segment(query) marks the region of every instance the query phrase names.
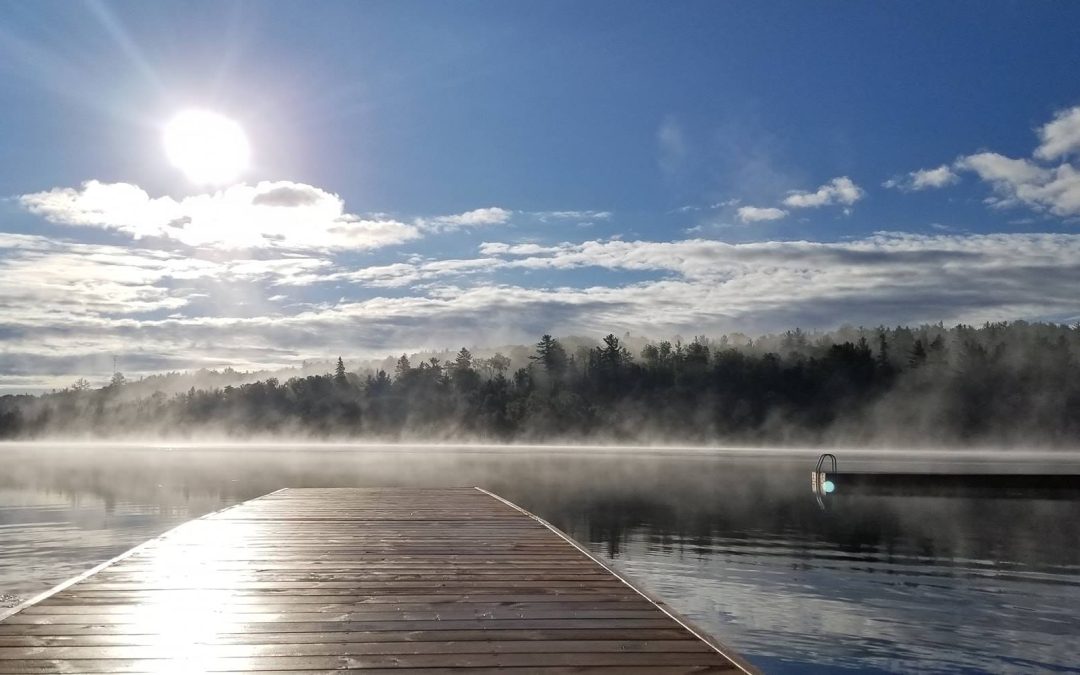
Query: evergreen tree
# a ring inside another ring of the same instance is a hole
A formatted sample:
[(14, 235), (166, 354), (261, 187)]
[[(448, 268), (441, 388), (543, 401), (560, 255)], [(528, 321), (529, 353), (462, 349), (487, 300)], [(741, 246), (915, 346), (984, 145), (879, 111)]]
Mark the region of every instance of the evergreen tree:
[(908, 360), (909, 366), (916, 368), (924, 364), (927, 358), (927, 352), (921, 339), (916, 339)]
[(876, 362), (879, 369), (882, 373), (888, 374), (892, 372), (892, 364), (889, 357), (889, 346), (885, 330), (879, 328), (878, 337), (878, 351), (876, 357)]
[(403, 353), (397, 361), (395, 367), (395, 381), (400, 381), (405, 379), (413, 370), (408, 357)]
[(536, 354), (529, 359), (541, 364), (547, 373), (556, 379), (563, 374), (567, 365), (567, 355), (565, 350), (559, 342), (550, 335), (544, 334), (536, 346)]
[(455, 359), (453, 368), (454, 367), (455, 371), (467, 371), (472, 370), (473, 360), (471, 352), (466, 348), (462, 346)]
[(473, 358), (471, 352), (463, 346), (458, 353), (451, 367), (452, 373), (452, 380), (455, 386), (459, 391), (466, 392), (472, 391), (478, 387), (480, 383), (480, 379), (479, 375), (473, 367)]

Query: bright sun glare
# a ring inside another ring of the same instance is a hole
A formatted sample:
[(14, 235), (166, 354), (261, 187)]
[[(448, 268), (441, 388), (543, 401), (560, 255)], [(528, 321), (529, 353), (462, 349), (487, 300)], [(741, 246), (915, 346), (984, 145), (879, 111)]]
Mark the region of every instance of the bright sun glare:
[(250, 149), (246, 134), (237, 122), (214, 112), (203, 110), (187, 110), (179, 113), (168, 122), (164, 130), (165, 151), (170, 162), (185, 174), (190, 181), (199, 184), (223, 184), (234, 180), (247, 167)]

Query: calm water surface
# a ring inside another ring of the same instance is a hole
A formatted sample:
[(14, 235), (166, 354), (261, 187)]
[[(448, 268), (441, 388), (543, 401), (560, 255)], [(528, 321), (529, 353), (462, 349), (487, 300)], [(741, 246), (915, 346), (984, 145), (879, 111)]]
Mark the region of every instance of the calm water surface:
[[(831, 497), (822, 510), (808, 488), (814, 454), (715, 451), (633, 452), (576, 448), (429, 448), (410, 446), (138, 446), (0, 444), (0, 605), (14, 605), (185, 520), (282, 487), (421, 485), (480, 485), (546, 518), (768, 672), (806, 672), (828, 670), (951, 672), (1080, 672), (1080, 500), (941, 495)], [(986, 464), (957, 456), (909, 457), (920, 467), (951, 471)], [(1037, 471), (1078, 470), (1080, 459), (1070, 454), (1041, 460)], [(843, 468), (871, 468), (886, 462), (848, 453)], [(1028, 469), (1012, 459), (999, 462), (999, 470)], [(888, 464), (910, 470), (903, 456), (889, 456)]]

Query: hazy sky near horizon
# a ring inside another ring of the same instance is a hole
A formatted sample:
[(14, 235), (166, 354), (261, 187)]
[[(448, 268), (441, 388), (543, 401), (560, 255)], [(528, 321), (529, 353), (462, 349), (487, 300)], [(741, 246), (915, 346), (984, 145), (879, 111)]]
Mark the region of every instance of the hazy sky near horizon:
[[(283, 366), (311, 358), (377, 356), (422, 348), (531, 342), (539, 335), (634, 333), (660, 337), (859, 325), (1024, 319), (1080, 320), (1080, 5), (1073, 3), (639, 2), (38, 2), (0, 5), (0, 391), (62, 386), (79, 376), (100, 382), (117, 354), (128, 374), (180, 368)], [(162, 137), (167, 121), (185, 109), (208, 109), (238, 122), (251, 144), (250, 164), (234, 180), (207, 186), (194, 183), (167, 160)]]

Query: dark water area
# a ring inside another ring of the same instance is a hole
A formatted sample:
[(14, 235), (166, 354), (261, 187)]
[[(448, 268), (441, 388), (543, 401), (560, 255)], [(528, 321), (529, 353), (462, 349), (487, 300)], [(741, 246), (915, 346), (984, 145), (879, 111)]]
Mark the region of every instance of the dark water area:
[[(1080, 499), (1032, 494), (957, 496), (941, 493), (831, 495), (820, 506), (809, 487), (816, 454), (760, 451), (651, 451), (584, 448), (507, 448), (391, 446), (147, 446), (0, 444), (0, 606), (24, 600), (190, 518), (284, 487), (480, 485), (544, 517), (769, 673), (849, 670), (865, 672), (1080, 672)], [(845, 467), (962, 471), (971, 470), (1077, 472), (1080, 458), (1069, 453), (1041, 457), (889, 454), (840, 454)]]

